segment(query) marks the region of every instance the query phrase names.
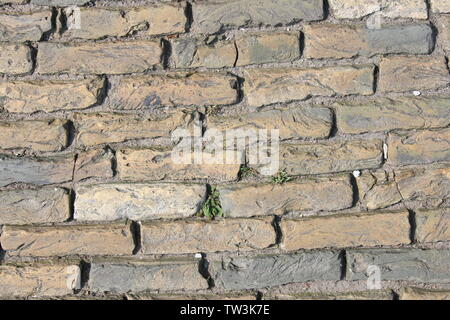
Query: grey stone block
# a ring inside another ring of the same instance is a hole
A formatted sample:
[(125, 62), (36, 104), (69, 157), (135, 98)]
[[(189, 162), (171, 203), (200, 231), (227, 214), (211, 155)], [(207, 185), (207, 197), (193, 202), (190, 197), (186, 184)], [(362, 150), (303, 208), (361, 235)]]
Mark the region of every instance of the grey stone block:
[(409, 249), (374, 249), (362, 250), (348, 250), (346, 254), (347, 264), (346, 276), (347, 280), (363, 280), (368, 278), (368, 273), (367, 271), (369, 266), (376, 266), (381, 269), (381, 281), (392, 280), (401, 280), (431, 283), (450, 283), (450, 250), (431, 250)]
[(237, 257), (228, 259), (221, 262), (211, 262), (209, 269), (216, 287), (227, 289), (251, 289), (275, 286), (289, 283), (302, 282), (313, 280), (339, 280), (341, 275), (341, 260), (338, 252), (332, 251), (318, 251), (314, 252), (304, 252), (288, 255), (273, 255), (253, 257)]
[(301, 20), (310, 21), (321, 20), (324, 16), (323, 0), (270, 0), (220, 1), (211, 2), (198, 2), (193, 4), (193, 31), (204, 33), (212, 33), (220, 30), (248, 26), (288, 24)]
[(201, 275), (198, 270), (198, 261), (168, 261), (154, 261), (134, 262), (128, 263), (125, 261), (103, 262), (95, 262), (91, 264), (89, 281), (88, 285), (90, 290), (94, 291), (123, 293), (130, 292), (140, 292), (148, 290), (160, 290), (164, 291), (181, 290), (193, 290), (208, 289), (208, 282)]

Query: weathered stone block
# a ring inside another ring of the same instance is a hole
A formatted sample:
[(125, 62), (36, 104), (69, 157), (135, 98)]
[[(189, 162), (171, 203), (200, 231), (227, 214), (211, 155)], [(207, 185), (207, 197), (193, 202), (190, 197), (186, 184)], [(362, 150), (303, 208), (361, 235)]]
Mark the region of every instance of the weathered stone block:
[(96, 221), (125, 219), (144, 220), (163, 218), (180, 218), (192, 216), (198, 212), (206, 197), (206, 186), (195, 184), (160, 184), (109, 184), (89, 186), (81, 186), (76, 189), (75, 213), (74, 216), (75, 220), (84, 221)]
[(104, 84), (104, 80), (100, 78), (96, 78), (77, 81), (44, 80), (28, 81), (13, 81), (0, 83), (0, 106), (12, 113), (31, 113), (39, 111), (51, 112), (61, 110), (66, 110), (83, 109), (97, 103), (103, 89)]
[(431, 250), (409, 249), (363, 249), (359, 250), (347, 250), (346, 254), (347, 260), (347, 265), (346, 280), (363, 280), (368, 278), (368, 266), (377, 266), (381, 272), (381, 278), (383, 281), (398, 280), (412, 281), (430, 283), (450, 283), (450, 250)]
[[(421, 288), (408, 287), (401, 290), (399, 296), (400, 300), (450, 300), (450, 290), (429, 290)], [(449, 9), (450, 12), (450, 6)]]
[(418, 241), (422, 243), (427, 242), (450, 241), (450, 208), (441, 208), (443, 209), (427, 210), (420, 210), (416, 211), (415, 220), (416, 218), (416, 230), (415, 234)]
[(298, 107), (285, 110), (274, 110), (248, 113), (237, 116), (207, 116), (207, 129), (205, 135), (207, 135), (209, 130), (219, 131), (223, 132), (226, 130), (256, 130), (263, 129), (268, 130), (275, 129), (279, 129), (279, 136), (281, 140), (307, 138), (325, 138), (329, 136), (333, 123), (333, 116), (331, 110), (327, 108), (317, 107), (312, 108), (306, 107)]
[(25, 41), (39, 41), (45, 32), (49, 32), (52, 28), (51, 18), (53, 13), (49, 10), (47, 11), (33, 12), (21, 15), (0, 14), (0, 41), (22, 42)]
[(63, 222), (70, 218), (70, 197), (68, 192), (61, 188), (43, 188), (35, 190), (33, 189), (10, 190), (0, 192), (0, 225), (8, 224), (15, 225), (19, 225), (39, 223), (44, 223)]
[(130, 41), (128, 42), (111, 42), (78, 44), (65, 44), (41, 42), (39, 45), (37, 59), (37, 72), (40, 74), (54, 74), (58, 73), (81, 74), (125, 74), (150, 70), (161, 62), (162, 49), (159, 41)]
[(66, 121), (59, 119), (52, 119), (49, 120), (9, 121), (0, 121), (0, 149), (8, 150), (9, 149), (29, 149), (33, 151), (44, 152), (60, 151), (68, 146), (68, 134), (65, 128)]
[(82, 153), (78, 155), (77, 163), (75, 163), (75, 155), (71, 154), (66, 156), (44, 157), (38, 158), (22, 158), (4, 157), (0, 158), (0, 186), (6, 186), (13, 183), (25, 183), (37, 185), (45, 185), (63, 183), (73, 181), (75, 182), (89, 178), (107, 178), (112, 177), (113, 173), (112, 168), (112, 153), (103, 151), (91, 151), (86, 153)]
[(17, 75), (18, 74), (23, 74), (27, 73), (31, 71), (33, 67), (31, 56), (31, 52), (30, 48), (26, 45), (22, 44), (0, 44), (0, 73)]
[(253, 289), (269, 287), (298, 282), (305, 282), (313, 280), (340, 280), (340, 275), (341, 261), (337, 252), (329, 251), (317, 251), (313, 252), (304, 252), (288, 255), (277, 255), (250, 257), (234, 257), (226, 259), (220, 262), (211, 262), (209, 270), (216, 287), (228, 290)]
[(113, 108), (119, 110), (142, 109), (147, 109), (162, 105), (166, 106), (195, 105), (205, 106), (210, 105), (223, 105), (232, 104), (238, 102), (238, 94), (235, 89), (236, 81), (235, 77), (223, 74), (215, 73), (196, 73), (192, 74), (180, 73), (169, 73), (165, 75), (153, 75), (131, 78), (124, 78), (113, 84), (110, 96), (110, 101)]
[[(225, 152), (213, 155), (205, 152), (196, 152), (191, 156), (186, 159), (181, 158), (177, 160), (175, 151), (162, 151), (154, 149), (123, 149), (116, 152), (118, 176), (122, 180), (129, 181), (176, 180), (192, 180), (205, 179), (221, 181), (237, 180), (241, 164), (244, 162), (243, 156), (243, 152), (238, 152), (228, 151), (229, 155)], [(228, 156), (242, 160), (233, 164), (226, 164), (226, 158)], [(192, 156), (201, 160), (199, 163), (194, 163)]]
[(305, 49), (304, 53), (305, 57), (318, 59), (331, 58), (351, 58), (359, 56), (371, 56), (379, 54), (426, 54), (430, 53), (434, 45), (431, 26), (427, 24), (394, 25), (388, 26), (384, 26), (379, 29), (372, 29), (360, 26), (326, 24), (324, 25), (311, 25), (305, 26), (304, 32), (305, 36)]
[(439, 169), (421, 169), (401, 170), (395, 172), (395, 179), (403, 199), (419, 202), (421, 207), (450, 206), (450, 196), (448, 191), (450, 190), (450, 168), (441, 168)]
[(135, 116), (127, 114), (103, 113), (80, 113), (74, 115), (75, 123), (77, 130), (77, 144), (81, 146), (92, 146), (101, 144), (132, 141), (137, 140), (165, 138), (170, 140), (172, 131), (179, 129), (188, 129), (190, 125), (195, 126), (193, 113), (174, 112), (160, 116)]
[(356, 179), (358, 187), (360, 200), (367, 209), (374, 210), (388, 207), (403, 201), (402, 196), (398, 189), (395, 181), (392, 177), (388, 177), (386, 173), (382, 170), (371, 172), (367, 171), (362, 173), (362, 175)]
[(30, 226), (4, 226), (0, 240), (3, 249), (13, 256), (31, 256), (35, 257), (58, 256), (81, 255), (131, 255), (135, 246), (133, 241), (133, 237), (129, 223), (125, 224), (101, 225), (81, 225), (51, 226), (32, 227)]
[(450, 150), (449, 146), (450, 142), (450, 129), (442, 129), (438, 130), (423, 131), (411, 132), (390, 132), (388, 140), (388, 162), (394, 165), (424, 164), (436, 162), (450, 161)]
[(120, 260), (108, 262), (95, 261), (91, 264), (88, 288), (92, 291), (123, 293), (132, 292), (140, 292), (150, 290), (154, 291), (195, 290), (208, 289), (208, 282), (201, 275), (198, 270), (199, 269), (198, 262), (186, 260), (148, 261), (130, 261)]
[(379, 87), (381, 92), (401, 92), (417, 90), (425, 90), (442, 88), (448, 85), (450, 78), (445, 59), (446, 58), (437, 56), (433, 57), (425, 56), (391, 56), (382, 58), (380, 65), (380, 74)]
[(356, 134), (368, 132), (387, 131), (395, 129), (407, 129), (424, 128), (445, 127), (450, 124), (450, 97), (428, 96), (430, 97), (407, 97), (385, 98), (378, 98), (373, 100), (361, 102), (347, 102), (335, 103), (336, 111), (336, 119), (339, 132), (350, 134)]
[(299, 33), (274, 32), (266, 33), (259, 32), (240, 35), (235, 37), (233, 41), (222, 41), (209, 45), (199, 43), (195, 40), (177, 39), (172, 41), (173, 62), (175, 66), (179, 68), (198, 67), (218, 68), (275, 62), (285, 62), (297, 59), (300, 55), (300, 37)]
[(383, 245), (387, 246), (403, 244), (410, 244), (410, 226), (408, 218), (409, 214), (406, 210), (402, 212), (353, 215), (341, 215), (293, 220), (287, 219), (283, 219), (281, 223), (281, 228), (283, 236), (283, 245), (284, 249), (288, 250), (311, 249), (329, 247), (338, 247), (377, 246)]
[(206, 252), (229, 251), (245, 251), (257, 249), (264, 249), (276, 243), (276, 235), (274, 227), (272, 225), (272, 218), (265, 218), (263, 219), (224, 219), (212, 221), (183, 221), (144, 223), (141, 228), (142, 232), (143, 250), (144, 254), (176, 254)]
[(335, 17), (342, 19), (359, 19), (371, 14), (379, 14), (383, 17), (392, 18), (403, 18), (424, 19), (428, 18), (426, 1), (422, 0), (330, 0), (329, 4)]
[[(223, 210), (226, 217), (246, 217), (264, 215), (283, 214), (291, 212), (312, 210), (316, 211), (329, 210), (338, 210), (348, 208), (352, 206), (353, 198), (353, 191), (348, 176), (331, 179), (304, 179), (300, 181), (294, 181), (282, 185), (274, 184), (242, 184), (222, 185), (217, 187), (220, 194), (220, 198)], [(339, 197), (336, 197), (336, 190), (339, 190)]]
[(13, 183), (19, 183), (19, 182), (39, 185), (43, 185), (68, 182), (72, 180), (74, 161), (73, 155), (69, 157), (37, 158), (22, 158), (4, 157), (0, 158), (0, 186), (6, 186)]
[(450, 2), (447, 0), (431, 0), (431, 8), (433, 12), (442, 13), (449, 13), (450, 11)]
[(89, 0), (30, 0), (30, 3), (37, 5), (52, 6), (59, 6), (63, 7), (70, 6), (80, 6), (85, 4), (89, 2)]
[(0, 265), (0, 296), (5, 298), (18, 297), (47, 297), (60, 296), (72, 294), (74, 289), (80, 289), (81, 285), (81, 272), (79, 266), (75, 265), (56, 265), (26, 266), (20, 267), (12, 265)]
[[(142, 31), (142, 34), (151, 35), (181, 33), (185, 31), (186, 17), (184, 12), (185, 8), (179, 5), (162, 4), (156, 6), (135, 8), (131, 9), (127, 8), (80, 8), (80, 17), (82, 25), (80, 29), (75, 28), (69, 29), (64, 32), (64, 36), (69, 38), (90, 39), (99, 39), (107, 36), (112, 37), (122, 37), (130, 34), (136, 31)], [(66, 15), (70, 15), (71, 9), (64, 9)]]
[(244, 72), (244, 91), (247, 97), (248, 104), (251, 106), (259, 106), (271, 104), (279, 102), (287, 102), (295, 100), (303, 100), (313, 96), (331, 96), (362, 95), (373, 95), (374, 66), (368, 65), (364, 66), (347, 66), (327, 67), (315, 69), (246, 69)]
[(199, 2), (193, 3), (192, 9), (194, 22), (192, 28), (193, 32), (210, 33), (214, 33), (226, 29), (264, 25), (269, 25), (274, 26), (282, 24), (287, 25), (300, 20), (309, 21), (322, 20), (324, 15), (323, 1), (319, 0), (249, 0), (243, 1), (217, 0), (213, 2)]
[(381, 140), (350, 140), (341, 142), (333, 141), (333, 143), (301, 144), (280, 145), (280, 168), (283, 168), (289, 175), (303, 175), (350, 171), (367, 168), (376, 168), (381, 165), (383, 157), (383, 144)]
[[(437, 17), (437, 22), (436, 24), (439, 31), (439, 33), (438, 40), (442, 48), (448, 53), (450, 50), (450, 15), (441, 15)], [(449, 3), (448, 12), (450, 12), (450, 5)]]

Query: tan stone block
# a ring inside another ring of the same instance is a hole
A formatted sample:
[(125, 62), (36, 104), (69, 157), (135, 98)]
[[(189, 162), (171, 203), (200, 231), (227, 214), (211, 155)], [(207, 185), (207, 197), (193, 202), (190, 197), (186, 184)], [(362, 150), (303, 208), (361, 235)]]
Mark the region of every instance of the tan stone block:
[(178, 66), (183, 67), (202, 67), (215, 68), (232, 67), (235, 65), (238, 55), (236, 46), (234, 42), (220, 42), (211, 46), (205, 45), (196, 46), (195, 51), (190, 59), (190, 65), (181, 65), (178, 62)]
[(379, 87), (381, 92), (401, 92), (417, 90), (425, 90), (442, 88), (448, 85), (449, 81), (449, 74), (446, 63), (445, 58), (437, 56), (432, 57), (426, 56), (390, 56), (382, 58), (380, 65), (380, 74)]
[(49, 120), (40, 120), (18, 121), (14, 122), (10, 121), (0, 121), (0, 149), (28, 149), (40, 152), (49, 152), (62, 150), (68, 146), (68, 134), (65, 128), (66, 121), (59, 119), (53, 119)]
[(418, 210), (415, 215), (416, 221), (416, 237), (418, 241), (422, 243), (427, 242), (450, 241), (450, 208), (441, 208), (443, 209), (427, 210)]
[[(436, 22), (439, 31), (438, 36), (438, 43), (440, 43), (441, 47), (448, 53), (450, 50), (450, 15), (439, 15), (437, 18), (437, 24)], [(450, 12), (450, 5), (449, 3), (448, 12)]]
[(61, 188), (43, 188), (41, 189), (32, 189), (10, 190), (0, 192), (0, 225), (10, 224), (15, 225), (19, 225), (39, 223), (44, 223), (63, 222), (70, 218), (70, 197), (68, 192)]
[(113, 166), (113, 160), (114, 156), (112, 152), (108, 150), (93, 150), (85, 152), (79, 153), (76, 158), (74, 169), (73, 181), (78, 182), (90, 178), (99, 178), (103, 179), (108, 178), (112, 178), (114, 173), (112, 168)]
[(44, 33), (50, 31), (52, 27), (51, 16), (52, 18), (52, 11), (48, 10), (47, 11), (31, 12), (27, 14), (8, 14), (4, 13), (0, 14), (0, 41), (22, 42), (27, 41), (39, 41), (42, 37)]
[(135, 109), (146, 109), (161, 105), (171, 106), (186, 105), (197, 105), (201, 106), (212, 105), (224, 105), (236, 103), (238, 98), (237, 92), (233, 87), (237, 78), (228, 75), (217, 73), (195, 73), (191, 74), (181, 73), (169, 73), (165, 75), (153, 75), (131, 78), (124, 78), (113, 85), (110, 96), (111, 104), (114, 109), (124, 110)]
[(89, 107), (97, 102), (103, 88), (104, 80), (100, 78), (95, 78), (78, 81), (55, 81), (45, 80), (0, 82), (0, 106), (12, 113), (31, 113), (39, 111), (51, 112), (61, 110), (66, 110), (83, 109)]
[[(450, 300), (450, 290), (430, 290), (419, 288), (410, 287), (402, 289), (399, 296), (400, 300)], [(449, 9), (450, 12), (450, 6)]]
[(450, 97), (428, 96), (430, 97), (412, 97), (378, 98), (373, 100), (361, 102), (345, 102), (335, 103), (337, 125), (339, 132), (350, 134), (356, 134), (368, 132), (387, 131), (394, 129), (409, 129), (422, 128), (445, 127), (450, 124)]
[[(82, 27), (78, 29), (76, 28), (69, 29), (64, 33), (64, 37), (84, 39), (97, 39), (108, 36), (115, 37), (122, 37), (137, 31), (142, 31), (143, 34), (150, 35), (181, 33), (185, 31), (186, 17), (184, 13), (185, 8), (179, 5), (170, 5), (164, 4), (150, 7), (143, 7), (131, 9), (127, 8), (81, 8), (80, 12), (80, 16)], [(70, 9), (64, 9), (66, 15), (70, 13)]]
[(358, 94), (363, 95), (369, 95), (373, 94), (373, 78), (374, 67), (370, 65), (363, 66), (347, 66), (327, 67), (315, 69), (246, 69), (244, 72), (244, 91), (250, 106), (259, 106), (281, 102), (287, 102), (295, 100), (302, 100), (314, 96), (339, 96), (354, 95)]
[(46, 157), (35, 158), (17, 157), (2, 157), (0, 163), (0, 186), (6, 186), (15, 183), (27, 183), (37, 185), (43, 185), (63, 183), (72, 181), (74, 162), (74, 158), (73, 154), (68, 156)]
[[(123, 149), (116, 152), (118, 176), (121, 180), (132, 181), (171, 180), (187, 180), (206, 179), (224, 181), (237, 180), (241, 164), (244, 161), (242, 152), (237, 152), (229, 151), (214, 155), (206, 152), (193, 152), (191, 156), (185, 158), (181, 155), (180, 159), (177, 158), (176, 150), (168, 151), (161, 151), (154, 149), (144, 149), (140, 150), (132, 149)], [(242, 161), (233, 163), (226, 161), (227, 157), (231, 159), (237, 158)], [(194, 161), (200, 161), (195, 164)]]
[(397, 183), (399, 192), (401, 193), (403, 199), (419, 202), (421, 207), (427, 207), (450, 206), (450, 199), (449, 195), (450, 185), (450, 168), (429, 169), (424, 168), (422, 169), (418, 169), (400, 170), (395, 172), (395, 179)]
[(72, 294), (74, 289), (80, 289), (81, 283), (81, 272), (79, 266), (75, 265), (55, 265), (27, 266), (21, 267), (10, 265), (0, 265), (0, 296), (5, 298), (18, 297), (41, 297), (60, 296), (68, 294)]
[(431, 8), (433, 12), (442, 13), (449, 13), (450, 11), (450, 1), (448, 0), (431, 0)]
[(126, 114), (102, 113), (80, 113), (74, 115), (75, 124), (78, 133), (76, 139), (77, 144), (81, 146), (91, 146), (108, 143), (123, 142), (135, 140), (165, 138), (170, 139), (173, 131), (178, 128), (187, 129), (190, 125), (194, 126), (193, 121), (193, 115), (180, 112), (173, 113), (164, 115), (160, 117), (150, 116), (143, 117)]
[(79, 225), (28, 227), (22, 226), (4, 226), (0, 239), (3, 249), (13, 256), (32, 256), (36, 257), (57, 256), (82, 255), (131, 255), (134, 248), (133, 237), (129, 223), (125, 224), (101, 225)]
[(285, 169), (288, 174), (293, 175), (317, 174), (348, 171), (371, 168), (376, 168), (381, 165), (383, 156), (383, 144), (381, 140), (350, 140), (339, 142), (335, 141), (332, 143), (302, 144), (280, 145), (280, 168)]
[(411, 132), (393, 132), (389, 134), (388, 143), (388, 162), (394, 165), (425, 164), (436, 162), (450, 161), (450, 150), (449, 146), (450, 142), (450, 129), (441, 129), (439, 130), (430, 130)]
[(230, 130), (264, 130), (279, 129), (279, 136), (281, 140), (307, 138), (325, 138), (329, 136), (331, 129), (333, 120), (331, 111), (327, 108), (317, 107), (312, 108), (306, 107), (298, 107), (285, 110), (274, 110), (241, 114), (238, 116), (215, 116), (213, 115), (207, 116), (207, 129), (205, 135), (207, 135), (209, 130), (221, 131)]
[(341, 292), (322, 292), (318, 293), (314, 292), (310, 292), (289, 294), (277, 293), (275, 294), (269, 293), (263, 296), (263, 300), (339, 300), (337, 301), (344, 300), (393, 300), (393, 295), (391, 290), (371, 290), (369, 291), (363, 291)]
[(145, 41), (112, 42), (64, 44), (41, 42), (39, 45), (37, 59), (37, 72), (40, 74), (54, 74), (58, 73), (81, 74), (125, 74), (150, 70), (161, 62), (162, 49), (159, 41)]
[(402, 18), (425, 19), (428, 17), (427, 10), (427, 6), (424, 0), (330, 0), (330, 6), (335, 17), (341, 19), (360, 19), (370, 14), (379, 13), (382, 17), (393, 18)]
[[(299, 181), (294, 181), (283, 184), (243, 184), (221, 185), (217, 187), (220, 194), (221, 204), (226, 217), (245, 217), (276, 214), (279, 215), (292, 212), (305, 211), (339, 210), (351, 207), (353, 200), (353, 190), (348, 176), (331, 179), (303, 179)], [(339, 192), (339, 197), (336, 197), (336, 192)]]
[(300, 57), (300, 36), (298, 32), (294, 33), (272, 32), (270, 33), (252, 33), (236, 38), (235, 42), (238, 49), (238, 57), (236, 65), (241, 66), (253, 64), (257, 64), (275, 62), (283, 62), (292, 61)]
[(402, 201), (402, 197), (398, 190), (395, 182), (390, 181), (390, 182), (383, 183), (374, 185), (370, 191), (365, 194), (364, 200), (368, 209), (372, 210), (385, 208), (400, 202)]
[(79, 186), (76, 190), (75, 212), (74, 216), (75, 220), (84, 221), (106, 221), (123, 219), (142, 220), (146, 220), (164, 218), (184, 218), (193, 216), (197, 213), (206, 199), (206, 186), (198, 184), (175, 184), (171, 183), (143, 184), (104, 184), (89, 186)]
[(274, 227), (272, 225), (272, 218), (266, 218), (264, 219), (223, 219), (212, 221), (184, 221), (162, 222), (149, 223), (143, 224), (141, 228), (142, 232), (143, 250), (144, 254), (175, 254), (224, 251), (246, 251), (258, 249), (264, 249), (276, 243), (276, 235)]
[(0, 73), (11, 74), (24, 74), (29, 72), (33, 69), (33, 64), (31, 58), (31, 52), (29, 47), (23, 44), (0, 44)]
[(295, 220), (282, 219), (281, 228), (283, 235), (283, 246), (285, 250), (293, 251), (291, 250), (322, 248), (327, 247), (342, 247), (371, 246), (409, 244), (410, 227), (408, 218), (409, 214), (406, 210), (398, 213), (386, 213), (317, 217)]
[(305, 41), (305, 48), (304, 53), (305, 57), (318, 59), (331, 58), (351, 58), (359, 56), (371, 56), (379, 54), (408, 54), (427, 54), (431, 52), (434, 44), (431, 27), (427, 24), (413, 24), (391, 25), (383, 26), (377, 29), (373, 29), (360, 25), (346, 25), (325, 24), (321, 25), (309, 25), (304, 27)]

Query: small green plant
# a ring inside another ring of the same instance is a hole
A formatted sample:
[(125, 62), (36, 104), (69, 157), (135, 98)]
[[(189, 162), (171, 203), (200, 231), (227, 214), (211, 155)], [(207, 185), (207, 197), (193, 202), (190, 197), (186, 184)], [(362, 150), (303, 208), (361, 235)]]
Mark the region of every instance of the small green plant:
[(271, 177), (271, 182), (275, 184), (282, 184), (288, 182), (292, 180), (292, 177), (287, 174), (285, 170), (282, 170), (278, 172), (277, 175)]
[(252, 168), (248, 167), (244, 165), (240, 167), (239, 174), (239, 178), (242, 179), (249, 176), (250, 175), (255, 174), (255, 170)]
[(217, 217), (223, 217), (223, 211), (220, 202), (220, 195), (216, 188), (212, 187), (206, 200), (198, 214), (198, 216), (205, 217), (212, 219), (216, 218)]

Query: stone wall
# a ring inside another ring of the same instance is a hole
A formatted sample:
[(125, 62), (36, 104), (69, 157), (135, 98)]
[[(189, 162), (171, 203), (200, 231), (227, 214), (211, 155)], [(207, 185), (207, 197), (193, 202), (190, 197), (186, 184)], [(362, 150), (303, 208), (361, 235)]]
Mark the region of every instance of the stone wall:
[[(450, 0), (199, 0), (195, 1), (29, 0), (0, 0), (0, 297), (44, 299), (226, 299), (448, 299), (450, 291), (450, 81), (447, 55), (450, 50)], [(261, 167), (245, 160), (243, 164), (177, 164), (169, 155), (177, 142), (170, 138), (176, 129), (197, 129), (204, 135), (229, 129), (280, 129), (280, 172), (272, 177), (263, 176)], [(224, 215), (211, 220), (204, 207), (211, 203)], [(381, 282), (374, 288), (369, 286), (372, 267), (379, 271)]]

